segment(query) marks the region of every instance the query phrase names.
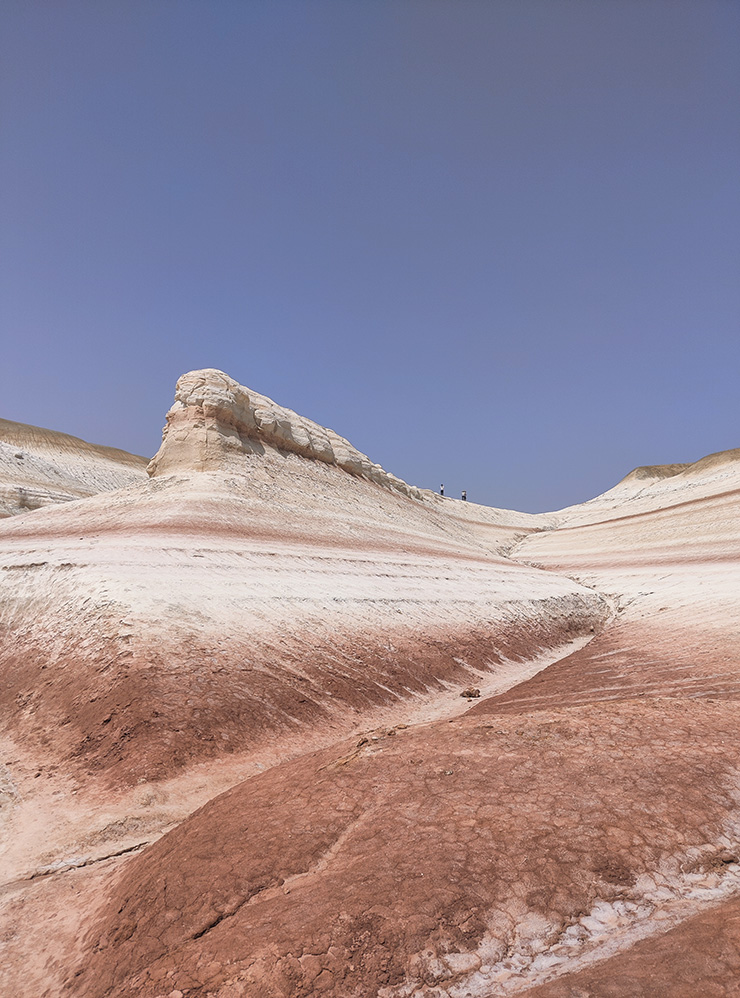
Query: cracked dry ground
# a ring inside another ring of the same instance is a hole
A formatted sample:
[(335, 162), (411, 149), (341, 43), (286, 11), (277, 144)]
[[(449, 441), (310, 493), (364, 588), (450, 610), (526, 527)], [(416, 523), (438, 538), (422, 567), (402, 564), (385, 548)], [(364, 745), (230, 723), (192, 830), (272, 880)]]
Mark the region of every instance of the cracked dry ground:
[[(728, 762), (727, 746), (737, 744), (740, 722), (735, 701), (659, 698), (602, 702), (546, 711), (497, 711), (495, 699), (453, 721), (390, 729), (289, 762), (248, 780), (211, 802), (143, 853), (127, 861), (84, 941), (84, 954), (66, 984), (67, 993), (87, 998), (183, 994), (190, 998), (339, 996), (343, 998), (431, 996), (458, 998), (526, 992), (543, 996), (730, 995), (737, 989), (740, 773)], [(596, 963), (632, 943), (635, 949)], [(685, 963), (687, 986), (675, 971)], [(567, 975), (546, 984), (560, 970)]]

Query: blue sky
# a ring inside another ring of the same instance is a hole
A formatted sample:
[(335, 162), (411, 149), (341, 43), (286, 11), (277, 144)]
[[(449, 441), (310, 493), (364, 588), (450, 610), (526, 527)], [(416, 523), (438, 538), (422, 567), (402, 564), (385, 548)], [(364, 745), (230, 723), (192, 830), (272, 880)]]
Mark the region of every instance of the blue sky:
[(685, 461), (740, 444), (740, 183), (740, 4), (713, 0), (150, 0), (0, 0), (0, 416), (50, 427), (148, 455), (154, 452), (178, 375), (208, 365), (332, 428), (405, 480), (490, 504), (536, 511), (583, 500), (605, 490), (637, 464)]

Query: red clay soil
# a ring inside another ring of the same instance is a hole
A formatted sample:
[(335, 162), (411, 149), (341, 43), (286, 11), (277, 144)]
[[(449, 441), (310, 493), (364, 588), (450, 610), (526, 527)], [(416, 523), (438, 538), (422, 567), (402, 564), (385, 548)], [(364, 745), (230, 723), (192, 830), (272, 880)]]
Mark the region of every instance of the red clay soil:
[(734, 898), (690, 918), (664, 934), (639, 942), (628, 952), (604, 961), (589, 969), (527, 991), (528, 998), (622, 998), (626, 995), (636, 998), (729, 998), (740, 994), (740, 899)]
[(481, 714), (547, 709), (566, 703), (571, 705), (648, 696), (734, 698), (740, 697), (740, 629), (731, 618), (724, 632), (702, 630), (700, 621), (690, 618), (682, 625), (672, 621), (667, 627), (654, 620), (614, 620), (606, 630), (584, 647), (501, 695), (482, 702), (473, 709)]
[[(130, 862), (109, 888), (110, 901), (91, 926), (85, 940), (86, 954), (67, 984), (67, 993), (80, 998), (153, 997), (179, 991), (188, 998), (282, 998), (508, 994), (512, 986), (536, 985), (561, 969), (572, 971), (611, 940), (631, 945), (639, 935), (663, 930), (670, 922), (650, 920), (657, 907), (675, 919), (693, 914), (691, 892), (699, 886), (720, 898), (726, 878), (739, 871), (735, 833), (739, 782), (733, 763), (740, 722), (734, 703), (655, 699), (617, 702), (486, 718), (469, 713), (456, 721), (392, 730), (295, 760), (246, 781), (211, 802)], [(719, 956), (715, 976), (734, 987), (736, 964)], [(630, 998), (639, 993), (626, 986), (602, 994)]]
[(2, 646), (3, 684), (0, 694), (0, 713), (16, 742), (49, 754), (55, 764), (87, 776), (101, 774), (114, 783), (134, 784), (142, 778), (150, 781), (166, 778), (197, 761), (252, 749), (277, 733), (308, 731), (330, 724), (341, 734), (361, 723), (363, 712), (397, 703), (415, 693), (443, 691), (443, 682), (464, 688), (479, 678), (470, 669), (488, 670), (503, 658), (522, 660), (588, 632), (591, 620), (598, 619), (586, 602), (575, 598), (566, 606), (554, 601), (534, 601), (519, 608), (518, 620), (507, 624), (492, 622), (488, 628), (430, 629), (424, 634), (337, 634), (313, 640), (310, 653), (301, 641), (278, 635), (269, 640), (210, 642), (198, 635), (167, 641), (139, 642), (140, 650), (128, 651), (119, 638), (102, 636), (115, 632), (117, 620), (91, 622), (89, 642), (82, 621), (74, 652), (72, 635), (60, 636), (56, 655), (44, 644), (36, 646), (34, 632), (7, 630)]

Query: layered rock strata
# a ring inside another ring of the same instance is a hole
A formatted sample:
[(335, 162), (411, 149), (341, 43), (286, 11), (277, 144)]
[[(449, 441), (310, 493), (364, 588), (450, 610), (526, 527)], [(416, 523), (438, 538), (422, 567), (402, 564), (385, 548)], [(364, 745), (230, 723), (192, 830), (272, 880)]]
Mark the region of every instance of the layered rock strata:
[[(122, 827), (145, 828), (151, 837), (204, 802), (220, 787), (368, 724), (453, 715), (466, 707), (459, 691), (470, 686), (502, 691), (589, 637), (609, 617), (609, 601), (571, 580), (512, 562), (499, 554), (529, 532), (543, 528), (547, 519), (447, 500), (424, 492), (412, 496), (377, 476), (349, 473), (344, 467), (251, 437), (225, 453), (217, 428), (213, 471), (211, 437), (194, 406), (176, 412), (192, 420), (192, 448), (182, 422), (162, 445), (180, 468), (165, 475), (166, 462), (141, 484), (0, 523), (0, 657), (5, 681), (0, 689), (0, 733), (9, 783), (17, 788), (0, 832), (9, 880), (69, 856), (99, 856), (121, 844), (105, 829)], [(138, 814), (141, 781), (156, 788), (157, 809)], [(99, 814), (71, 804), (72, 787), (79, 801), (105, 797)], [(24, 833), (30, 823), (45, 830), (39, 839)], [(133, 830), (122, 841), (136, 844)], [(189, 453), (196, 468), (183, 466)]]
[[(656, 996), (732, 993), (740, 928), (726, 919), (740, 897), (740, 819), (735, 698), (740, 694), (738, 465), (732, 453), (704, 463), (698, 474), (630, 478), (620, 512), (614, 494), (556, 515), (519, 539), (510, 554), (534, 567), (573, 577), (612, 600), (615, 615), (591, 642), (499, 695), (484, 697), (451, 727), (445, 720), (419, 729), (383, 728), (317, 756), (309, 756), (243, 784), (212, 804), (136, 861), (88, 937), (76, 987), (85, 996), (128, 994), (159, 995), (162, 975), (177, 964), (173, 982), (195, 994), (288, 996), (377, 994), (383, 998), (489, 998), (523, 993), (565, 995), (580, 989), (626, 998), (648, 984)], [(224, 831), (222, 858), (203, 874), (208, 888), (176, 879), (186, 854), (200, 855), (216, 829)], [(711, 938), (711, 957), (685, 962), (684, 944)], [(271, 819), (252, 820), (269, 799)], [(271, 821), (291, 833), (283, 842)], [(263, 857), (258, 867), (247, 863), (246, 855)], [(127, 940), (115, 941), (121, 923)]]
[(146, 479), (146, 459), (112, 448), (94, 445), (73, 436), (6, 420), (0, 419), (0, 518), (36, 509), (43, 506), (91, 496), (104, 491), (112, 491)]
[[(638, 470), (601, 498), (555, 513), (533, 516), (457, 502), (404, 486), (331, 434), (214, 371), (183, 377), (150, 481), (0, 523), (0, 743), (7, 763), (0, 771), (3, 941), (0, 989), (13, 996), (240, 998), (478, 998), (586, 994), (631, 998), (642, 988), (659, 997), (731, 994), (737, 978), (740, 817), (738, 738), (740, 579), (740, 463), (731, 451), (688, 466)], [(685, 945), (702, 945), (701, 959), (687, 960)]]
[(335, 466), (351, 474), (377, 483), (407, 496), (420, 497), (420, 491), (385, 471), (333, 431), (278, 405), (270, 399), (239, 384), (222, 372), (212, 368), (187, 373), (178, 380), (174, 403), (167, 414), (162, 446), (149, 465), (149, 473), (153, 478), (179, 471), (212, 471), (243, 470), (246, 456), (262, 455), (266, 447)]

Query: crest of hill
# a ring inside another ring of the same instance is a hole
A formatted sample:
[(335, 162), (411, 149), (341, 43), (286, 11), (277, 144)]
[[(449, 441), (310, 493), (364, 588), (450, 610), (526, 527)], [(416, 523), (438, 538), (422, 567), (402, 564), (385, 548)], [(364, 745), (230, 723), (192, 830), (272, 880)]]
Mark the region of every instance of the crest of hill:
[(0, 418), (0, 518), (55, 503), (88, 497), (102, 492), (115, 490), (146, 479), (146, 459), (115, 448), (92, 444), (71, 435)]
[(178, 380), (174, 403), (167, 414), (161, 447), (149, 465), (149, 475), (155, 477), (193, 471), (226, 471), (243, 469), (245, 455), (261, 455), (268, 449), (291, 453), (337, 467), (349, 474), (369, 480), (408, 497), (421, 498), (421, 492), (385, 470), (351, 445), (345, 438), (235, 381), (223, 372), (215, 369), (204, 369), (187, 373)]
[(669, 508), (677, 504), (696, 500), (716, 494), (733, 492), (740, 489), (740, 447), (710, 454), (694, 462), (637, 467), (610, 489), (590, 500), (558, 511), (552, 515), (558, 527), (569, 526)]
[(646, 466), (641, 466), (634, 469), (620, 481), (618, 485), (634, 482), (657, 481), (681, 475), (687, 477), (702, 474), (715, 469), (740, 464), (740, 447), (710, 454), (692, 463), (686, 463)]

